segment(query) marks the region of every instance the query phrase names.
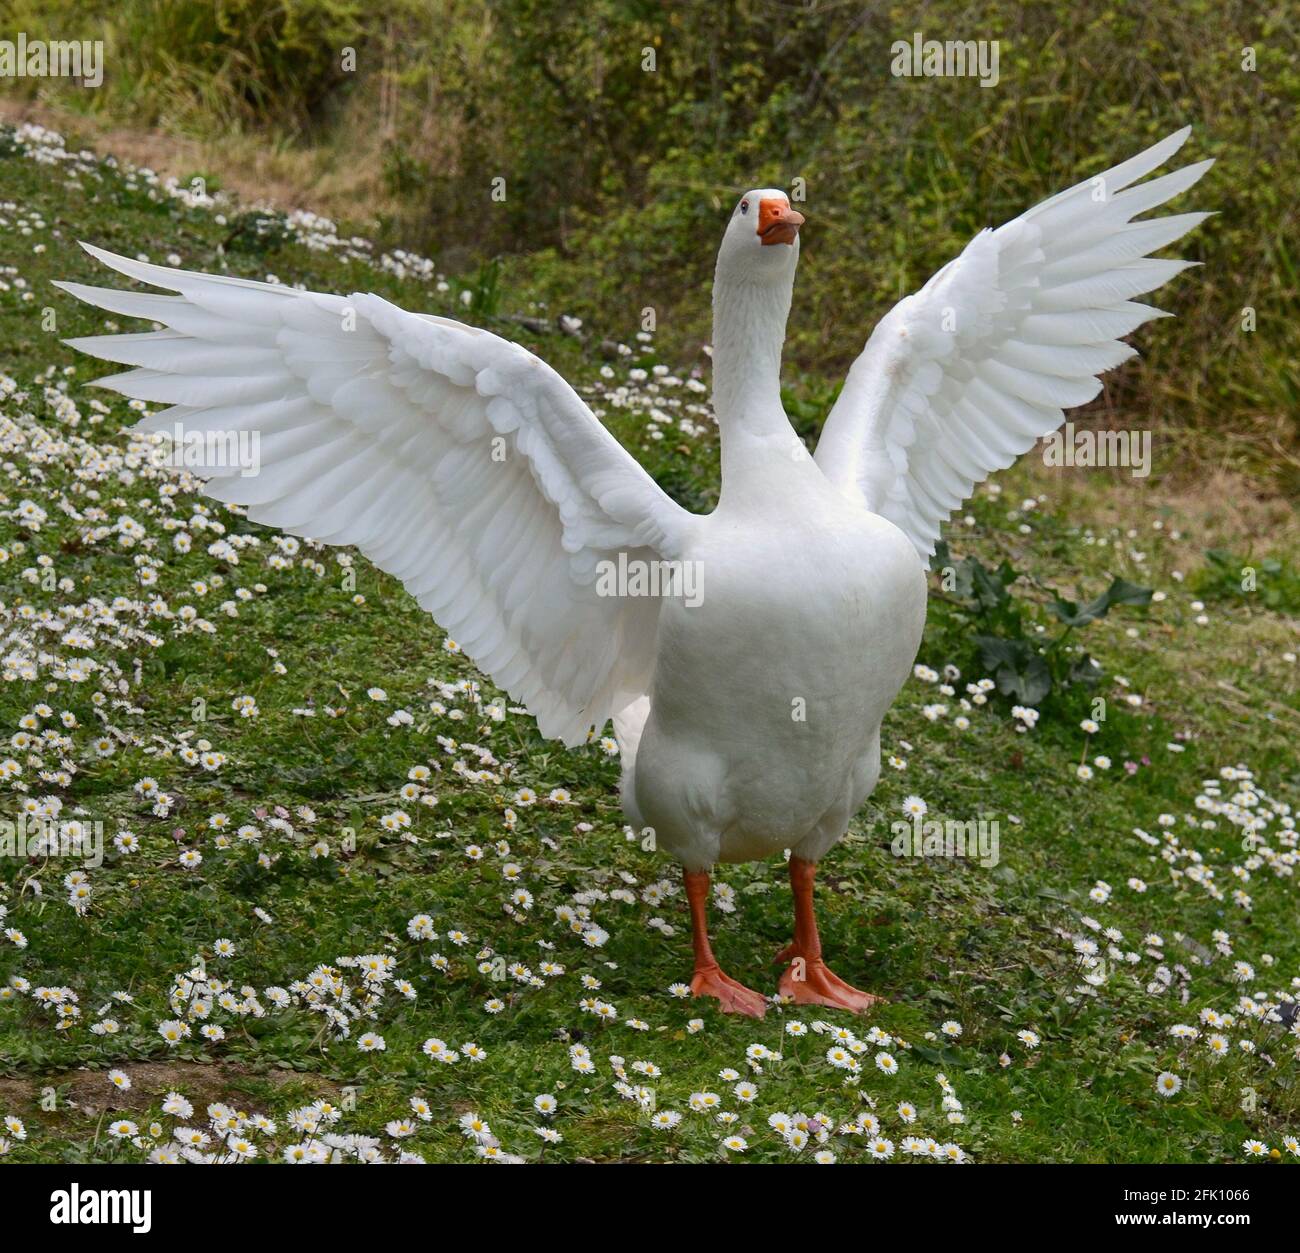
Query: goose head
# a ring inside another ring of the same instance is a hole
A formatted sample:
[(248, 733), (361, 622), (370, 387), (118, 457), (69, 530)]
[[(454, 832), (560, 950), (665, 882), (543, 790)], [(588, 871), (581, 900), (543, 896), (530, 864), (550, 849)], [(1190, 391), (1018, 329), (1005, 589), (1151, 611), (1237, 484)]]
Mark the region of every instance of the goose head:
[(799, 250), (799, 230), (805, 221), (804, 216), (792, 207), (786, 192), (771, 188), (750, 190), (734, 206), (725, 231), (718, 257), (717, 278), (736, 282), (769, 282), (792, 281)]

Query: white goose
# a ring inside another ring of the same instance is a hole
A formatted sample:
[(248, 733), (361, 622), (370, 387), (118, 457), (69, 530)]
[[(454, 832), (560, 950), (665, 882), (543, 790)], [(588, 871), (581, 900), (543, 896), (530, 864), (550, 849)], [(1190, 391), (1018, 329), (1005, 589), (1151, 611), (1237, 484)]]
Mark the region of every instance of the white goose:
[[(1160, 286), (1191, 262), (1148, 258), (1203, 220), (1201, 212), (1131, 221), (1193, 185), (1212, 164), (1206, 160), (1133, 187), (1182, 147), (1188, 128), (973, 241), (917, 293), (901, 301), (872, 333), (828, 418), (814, 459), (789, 425), (779, 397), (780, 358), (804, 219), (778, 189), (751, 190), (733, 209), (719, 252), (714, 285), (714, 402), (721, 433), (722, 495), (712, 515), (694, 516), (668, 498), (557, 374), (523, 347), (448, 319), (406, 312), (374, 294), (336, 296), (143, 264), (88, 247), (105, 265), (178, 296), (60, 285), (102, 309), (165, 323), (167, 331), (68, 340), (75, 348), (137, 368), (101, 381), (127, 396), (174, 406), (143, 421), (145, 430), (260, 433), (261, 473), (246, 478), (232, 465), (201, 466), (210, 497), (248, 506), (251, 519), (329, 543), (354, 545), (406, 587), (494, 681), (531, 710), (542, 734), (578, 746), (612, 717), (623, 753), (622, 799), (629, 817), (683, 863), (694, 934), (694, 994), (716, 997), (724, 1009), (761, 1016), (766, 1000), (720, 971), (707, 938), (706, 907), (711, 866), (789, 851), (796, 921), (780, 991), (795, 1001), (862, 1011), (877, 999), (840, 981), (823, 963), (812, 901), (815, 864), (840, 838), (879, 778), (881, 721), (909, 672), (925, 622), (927, 562), (944, 521), (991, 471), (1008, 465), (1102, 388), (1096, 376), (1135, 353), (1121, 338), (1161, 312), (1130, 299)], [(694, 562), (698, 597), (606, 595), (602, 573), (618, 564)]]

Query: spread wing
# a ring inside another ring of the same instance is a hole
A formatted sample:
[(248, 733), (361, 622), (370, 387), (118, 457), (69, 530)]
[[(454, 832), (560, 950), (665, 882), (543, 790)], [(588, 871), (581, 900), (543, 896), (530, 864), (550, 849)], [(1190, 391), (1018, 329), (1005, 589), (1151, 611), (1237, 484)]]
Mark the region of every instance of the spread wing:
[(1191, 131), (1186, 127), (1131, 159), (1032, 208), (996, 230), (984, 230), (918, 292), (905, 298), (880, 321), (852, 369), (825, 424), (815, 461), (832, 482), (902, 528), (926, 563), (946, 520), (990, 473), (1008, 465), (1063, 422), (1063, 410), (1087, 403), (1102, 389), (1098, 375), (1136, 354), (1121, 338), (1145, 322), (1168, 314), (1131, 299), (1159, 287), (1193, 262), (1150, 258), (1149, 254), (1183, 236), (1209, 215), (1199, 212), (1132, 220), (1192, 186), (1213, 164), (1209, 160), (1136, 184), (1179, 150)]
[(598, 594), (600, 562), (673, 559), (693, 518), (668, 498), (559, 375), (526, 349), (489, 333), (442, 318), (408, 313), (372, 293), (341, 297), (145, 264), (86, 247), (101, 262), (134, 279), (179, 293), (173, 297), (60, 283), (69, 293), (111, 312), (156, 320), (169, 330), (68, 340), (82, 351), (136, 368), (99, 381), (128, 396), (172, 406), (140, 424), (146, 430), (196, 432), (255, 435), (261, 468), (245, 477), (237, 464), (194, 467), (214, 499), (247, 506), (251, 519), (326, 543), (353, 545), (402, 584), (493, 680), (533, 713), (543, 734), (575, 745), (648, 688), (660, 600)]

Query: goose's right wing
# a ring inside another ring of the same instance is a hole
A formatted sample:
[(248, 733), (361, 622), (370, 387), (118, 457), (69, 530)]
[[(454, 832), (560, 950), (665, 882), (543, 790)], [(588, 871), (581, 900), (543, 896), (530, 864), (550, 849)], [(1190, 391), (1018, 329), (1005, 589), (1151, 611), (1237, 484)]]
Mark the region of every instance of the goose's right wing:
[(87, 247), (97, 259), (132, 278), (177, 292), (173, 297), (63, 284), (63, 289), (103, 309), (162, 322), (168, 331), (69, 340), (76, 349), (138, 368), (99, 381), (125, 395), (173, 406), (140, 424), (149, 430), (256, 434), (262, 466), (250, 477), (228, 463), (195, 467), (215, 499), (247, 506), (251, 519), (321, 541), (354, 546), (397, 578), (484, 671), (533, 713), (543, 734), (575, 745), (648, 688), (660, 600), (602, 594), (601, 562), (673, 560), (693, 517), (670, 500), (556, 373), (521, 346), (453, 321), (408, 313), (372, 293), (341, 297), (145, 264)]

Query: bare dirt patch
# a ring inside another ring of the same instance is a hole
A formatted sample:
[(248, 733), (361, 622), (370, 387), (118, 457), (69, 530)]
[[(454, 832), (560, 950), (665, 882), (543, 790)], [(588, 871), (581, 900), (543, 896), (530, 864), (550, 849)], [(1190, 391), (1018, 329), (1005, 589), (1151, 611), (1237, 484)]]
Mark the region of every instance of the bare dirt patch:
[(336, 1096), (339, 1086), (317, 1075), (275, 1068), (259, 1071), (236, 1062), (139, 1062), (114, 1066), (128, 1075), (132, 1086), (126, 1090), (113, 1089), (107, 1078), (108, 1070), (80, 1069), (33, 1079), (0, 1078), (0, 1108), (34, 1110), (39, 1106), (42, 1089), (68, 1087), (66, 1098), (60, 1096), (61, 1109), (69, 1104), (82, 1114), (93, 1116), (103, 1111), (140, 1111), (157, 1104), (169, 1091), (178, 1091), (199, 1108), (216, 1101), (245, 1107), (252, 1094), (266, 1085), (281, 1087), (296, 1083), (305, 1084), (315, 1096)]

